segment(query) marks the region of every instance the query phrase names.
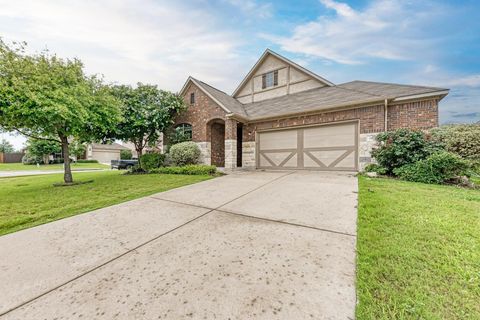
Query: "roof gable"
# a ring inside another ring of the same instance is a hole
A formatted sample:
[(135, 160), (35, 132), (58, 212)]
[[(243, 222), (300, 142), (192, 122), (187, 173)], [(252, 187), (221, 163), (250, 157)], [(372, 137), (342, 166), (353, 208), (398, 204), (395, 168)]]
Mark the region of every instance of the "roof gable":
[(202, 91), (218, 105), (228, 114), (236, 114), (245, 117), (247, 116), (242, 104), (238, 101), (224, 92), (213, 87), (203, 82), (192, 77), (189, 77), (180, 91), (180, 95), (184, 95), (191, 82)]
[(290, 66), (295, 71), (305, 75), (320, 82), (325, 86), (333, 86), (334, 84), (322, 77), (318, 75), (288, 59), (276, 53), (269, 49), (267, 49), (258, 60), (239, 85), (235, 90), (232, 95), (234, 97), (238, 97), (242, 90), (245, 86), (257, 73), (262, 72), (260, 73), (271, 71), (272, 67), (269, 64), (269, 60), (276, 60), (286, 66)]

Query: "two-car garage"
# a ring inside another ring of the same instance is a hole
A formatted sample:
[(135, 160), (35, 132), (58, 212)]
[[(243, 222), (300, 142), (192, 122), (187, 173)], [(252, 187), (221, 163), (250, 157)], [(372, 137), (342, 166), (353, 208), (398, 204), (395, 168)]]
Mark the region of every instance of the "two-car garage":
[(296, 169), (341, 171), (358, 171), (358, 121), (353, 122), (343, 122), (331, 124), (310, 126), (297, 127), (284, 129), (275, 129), (257, 132), (257, 147), (256, 167), (262, 169)]

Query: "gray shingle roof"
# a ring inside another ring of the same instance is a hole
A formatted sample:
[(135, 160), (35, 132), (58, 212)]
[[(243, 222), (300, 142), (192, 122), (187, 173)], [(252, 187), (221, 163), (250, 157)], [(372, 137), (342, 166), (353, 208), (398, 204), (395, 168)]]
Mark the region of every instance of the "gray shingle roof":
[(383, 101), (381, 97), (369, 94), (341, 88), (334, 86), (332, 87), (323, 87), (266, 100), (247, 104), (244, 105), (249, 118), (253, 120), (261, 118), (272, 117), (312, 111), (320, 111), (342, 106), (345, 106)]
[(243, 117), (248, 117), (242, 104), (237, 100), (224, 92), (217, 89), (197, 79), (192, 78), (201, 86), (203, 90), (207, 91), (207, 92), (221, 103), (225, 108), (234, 113)]
[(444, 89), (435, 87), (431, 87), (411, 85), (407, 85), (388, 83), (362, 81), (354, 81), (337, 85), (337, 87), (358, 91), (375, 95), (388, 99), (399, 98), (404, 96), (408, 96), (422, 94), (430, 93), (438, 91), (444, 91), (449, 89)]

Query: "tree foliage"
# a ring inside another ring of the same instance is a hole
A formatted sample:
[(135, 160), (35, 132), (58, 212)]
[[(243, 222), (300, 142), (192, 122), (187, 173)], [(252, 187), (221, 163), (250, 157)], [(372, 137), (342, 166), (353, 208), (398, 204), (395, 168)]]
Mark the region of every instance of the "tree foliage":
[(158, 89), (157, 86), (138, 83), (136, 89), (129, 86), (115, 86), (112, 90), (115, 96), (123, 102), (121, 107), (123, 119), (118, 126), (115, 135), (116, 138), (133, 143), (140, 159), (143, 153), (144, 148), (149, 145), (156, 145), (162, 132), (164, 132), (173, 124), (175, 115), (185, 108), (184, 100), (179, 96), (170, 92)]
[(376, 138), (379, 145), (372, 151), (372, 156), (375, 158), (379, 165), (385, 168), (387, 174), (392, 174), (394, 169), (399, 168), (405, 165), (414, 163), (420, 160), (423, 160), (436, 151), (441, 150), (441, 145), (432, 140), (430, 136), (421, 131), (406, 129), (397, 129), (399, 130), (379, 133)]
[(0, 153), (10, 153), (14, 152), (14, 148), (12, 144), (8, 141), (6, 139), (2, 139), (0, 142)]
[(434, 139), (442, 143), (447, 151), (457, 154), (463, 158), (473, 160), (480, 160), (480, 123), (475, 124), (448, 125), (430, 130)]
[(72, 137), (80, 141), (90, 141), (103, 138), (107, 133), (111, 132), (120, 120), (119, 103), (111, 94), (109, 89), (99, 77), (85, 75), (82, 62), (77, 59), (63, 59), (46, 51), (36, 54), (30, 55), (25, 52), (25, 44), (16, 44), (9, 46), (0, 39), (0, 127), (9, 131), (16, 131), (26, 136), (44, 140), (55, 141), (61, 144), (65, 160), (65, 170), (64, 179), (67, 184), (73, 181), (70, 168), (68, 147)]

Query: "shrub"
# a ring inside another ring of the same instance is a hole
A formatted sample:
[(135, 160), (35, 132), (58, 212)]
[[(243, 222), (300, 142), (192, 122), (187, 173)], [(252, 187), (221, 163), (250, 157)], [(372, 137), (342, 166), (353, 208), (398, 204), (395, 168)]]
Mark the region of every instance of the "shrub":
[(191, 142), (184, 142), (176, 144), (171, 147), (169, 152), (171, 161), (174, 165), (181, 166), (198, 163), (198, 161), (200, 154), (200, 150), (196, 143), (189, 141)]
[(364, 169), (365, 172), (375, 172), (381, 175), (385, 175), (386, 173), (386, 169), (383, 167), (379, 165), (374, 163), (369, 163)]
[(442, 152), (437, 152), (429, 156), (425, 159), (412, 164), (408, 164), (394, 170), (394, 174), (404, 180), (418, 182), (440, 184), (452, 179), (457, 176), (465, 174), (469, 167), (468, 161), (464, 160), (459, 156), (451, 152), (441, 151)]
[(77, 163), (98, 163), (98, 160), (90, 159), (91, 160), (83, 159), (79, 159), (78, 158)]
[(33, 165), (38, 163), (39, 164), (43, 164), (43, 157), (30, 154), (31, 153), (26, 153), (22, 158), (22, 163), (26, 165)]
[(150, 171), (152, 169), (158, 168), (164, 165), (165, 156), (164, 154), (156, 153), (148, 153), (143, 155), (142, 155), (140, 159), (140, 165), (142, 169), (146, 171)]
[(125, 160), (131, 160), (133, 156), (131, 150), (121, 150), (120, 153), (120, 159)]
[(466, 124), (462, 125), (450, 125), (437, 128), (431, 130), (432, 137), (440, 143), (442, 143), (447, 151), (455, 153), (465, 159), (480, 160), (480, 124)]
[(216, 173), (216, 167), (212, 165), (184, 165), (186, 166), (165, 167), (154, 169), (150, 171), (150, 173), (171, 174), (197, 175), (212, 175)]
[(372, 151), (372, 156), (375, 158), (379, 165), (385, 168), (387, 174), (392, 174), (394, 169), (399, 168), (405, 165), (414, 163), (418, 161), (426, 158), (431, 154), (442, 149), (441, 145), (435, 141), (431, 140), (430, 136), (421, 131), (416, 131), (408, 129), (399, 129), (395, 131), (384, 132), (377, 135), (378, 146)]

